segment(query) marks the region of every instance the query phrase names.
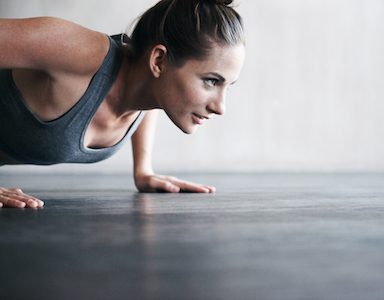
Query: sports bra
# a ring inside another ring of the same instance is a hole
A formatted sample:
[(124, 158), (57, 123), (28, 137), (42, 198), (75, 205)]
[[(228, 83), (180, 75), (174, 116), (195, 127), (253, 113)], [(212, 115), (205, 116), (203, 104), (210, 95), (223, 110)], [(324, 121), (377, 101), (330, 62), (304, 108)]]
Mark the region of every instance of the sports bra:
[(25, 164), (48, 165), (62, 163), (92, 163), (107, 159), (119, 150), (136, 129), (145, 115), (141, 111), (120, 141), (111, 147), (95, 149), (84, 146), (84, 138), (87, 128), (101, 103), (107, 94), (116, 78), (123, 59), (123, 55), (118, 36), (109, 37), (110, 47), (101, 66), (92, 79), (86, 91), (75, 105), (68, 111), (58, 118), (50, 121), (42, 121), (27, 107), (13, 79), (11, 70), (7, 69), (0, 70), (0, 150), (19, 163)]

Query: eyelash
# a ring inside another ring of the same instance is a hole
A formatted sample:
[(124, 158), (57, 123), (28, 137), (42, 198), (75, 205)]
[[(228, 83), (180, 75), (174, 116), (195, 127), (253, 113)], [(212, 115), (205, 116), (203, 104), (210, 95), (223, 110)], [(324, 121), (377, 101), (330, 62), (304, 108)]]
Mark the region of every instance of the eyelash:
[(212, 87), (216, 86), (218, 84), (219, 80), (215, 78), (208, 78), (204, 79), (204, 81), (205, 82), (207, 86)]

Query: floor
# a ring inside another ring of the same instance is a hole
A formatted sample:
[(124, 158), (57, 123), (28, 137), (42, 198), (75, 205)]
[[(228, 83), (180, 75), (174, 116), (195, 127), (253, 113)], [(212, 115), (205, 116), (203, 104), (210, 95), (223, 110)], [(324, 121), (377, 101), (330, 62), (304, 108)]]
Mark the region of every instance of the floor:
[(192, 194), (140, 194), (135, 192), (129, 175), (108, 176), (104, 175), (16, 175), (0, 174), (0, 185), (9, 187), (18, 185), (44, 200), (45, 208), (40, 210), (0, 208), (0, 299), (269, 299), (384, 299), (384, 174), (257, 174), (187, 175), (183, 178), (215, 185), (218, 190), (214, 195)]

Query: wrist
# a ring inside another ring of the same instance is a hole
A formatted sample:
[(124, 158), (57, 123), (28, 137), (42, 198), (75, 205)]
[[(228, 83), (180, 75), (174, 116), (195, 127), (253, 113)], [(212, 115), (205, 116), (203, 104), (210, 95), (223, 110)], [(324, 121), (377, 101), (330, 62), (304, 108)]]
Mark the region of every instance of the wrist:
[(144, 176), (144, 175), (148, 176), (149, 175), (153, 175), (154, 173), (153, 168), (151, 167), (142, 167), (140, 168), (134, 168), (134, 176), (135, 180), (140, 177)]

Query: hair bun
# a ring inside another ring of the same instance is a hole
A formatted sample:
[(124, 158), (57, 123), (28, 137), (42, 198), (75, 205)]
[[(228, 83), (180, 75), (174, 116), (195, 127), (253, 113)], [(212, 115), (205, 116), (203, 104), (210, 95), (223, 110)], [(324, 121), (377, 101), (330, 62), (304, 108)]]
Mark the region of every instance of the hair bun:
[(233, 0), (205, 0), (207, 3), (219, 5), (223, 5), (227, 6), (233, 3)]

